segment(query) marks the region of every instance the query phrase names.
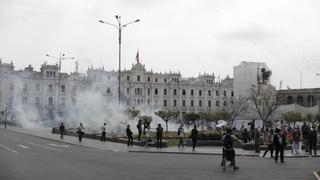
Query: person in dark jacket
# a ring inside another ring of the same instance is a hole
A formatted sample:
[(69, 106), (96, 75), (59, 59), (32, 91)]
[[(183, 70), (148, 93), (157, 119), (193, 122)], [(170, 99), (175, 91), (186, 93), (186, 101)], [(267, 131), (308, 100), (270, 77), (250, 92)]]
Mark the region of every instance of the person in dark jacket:
[(284, 131), (280, 132), (280, 129), (276, 129), (276, 132), (273, 137), (273, 144), (275, 148), (275, 160), (276, 164), (278, 161), (278, 157), (280, 152), (280, 159), (282, 163), (286, 162), (284, 160), (284, 148), (286, 145), (286, 139), (284, 135)]
[(242, 133), (242, 138), (244, 142), (244, 143), (248, 143), (249, 135), (249, 134), (246, 128), (245, 128)]
[(132, 147), (133, 143), (133, 135), (132, 137), (133, 133), (130, 128), (130, 125), (127, 125), (126, 132), (128, 140), (127, 145), (127, 146), (131, 145)]
[(59, 128), (60, 130), (60, 138), (63, 139), (64, 131), (65, 131), (65, 127), (63, 123), (62, 122)]
[(162, 141), (163, 127), (162, 129), (161, 124), (158, 124), (158, 126), (156, 130), (156, 134), (157, 144), (157, 148), (162, 148)]
[(223, 170), (224, 172), (226, 168), (225, 169), (226, 162), (227, 160), (232, 162), (231, 163), (230, 166), (233, 166), (233, 169), (236, 170), (240, 168), (236, 166), (235, 159), (235, 152), (233, 148), (233, 144), (234, 140), (238, 140), (237, 139), (233, 134), (232, 136), (232, 130), (228, 128), (226, 134), (222, 137), (223, 153), (223, 158), (222, 162)]
[(306, 154), (308, 151), (309, 153), (309, 144), (308, 140), (309, 142), (309, 137), (310, 129), (308, 125), (304, 122), (301, 128), (302, 131), (303, 141), (304, 146)]
[(105, 141), (106, 139), (106, 124), (105, 122), (101, 128), (101, 134), (100, 141)]
[(142, 129), (142, 121), (140, 118), (137, 125), (138, 133), (138, 141), (142, 140), (141, 139)]
[(310, 132), (309, 135), (309, 153), (310, 157), (312, 154), (312, 150), (314, 150), (314, 155), (317, 155), (317, 133), (315, 127), (312, 127)]
[(79, 141), (80, 142), (82, 142), (82, 138), (84, 134), (84, 129), (85, 129), (82, 123), (79, 124), (81, 125), (77, 128), (78, 132), (77, 130)]
[(195, 124), (194, 127), (191, 131), (191, 137), (193, 146), (192, 150), (193, 149), (194, 152), (197, 143), (197, 139), (198, 133), (197, 127)]

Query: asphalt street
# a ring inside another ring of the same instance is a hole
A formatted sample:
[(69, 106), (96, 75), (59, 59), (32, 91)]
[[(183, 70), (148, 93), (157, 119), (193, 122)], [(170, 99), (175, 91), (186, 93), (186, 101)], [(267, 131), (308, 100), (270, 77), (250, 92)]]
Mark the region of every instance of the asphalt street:
[(315, 170), (320, 170), (320, 158), (291, 158), (286, 159), (286, 163), (275, 163), (270, 159), (266, 159), (255, 157), (237, 157), (236, 160), (240, 170), (234, 171), (229, 167), (224, 173), (220, 166), (221, 156), (205, 155), (162, 154), (150, 153), (136, 153), (103, 151), (85, 147), (81, 145), (72, 145), (27, 135), (4, 129), (0, 129), (0, 180), (62, 180), (66, 179), (71, 180), (83, 180), (87, 179), (94, 180), (105, 179), (138, 180), (149, 179), (181, 179), (185, 180), (192, 179), (233, 179), (242, 180), (287, 179), (311, 180), (315, 179), (312, 173)]

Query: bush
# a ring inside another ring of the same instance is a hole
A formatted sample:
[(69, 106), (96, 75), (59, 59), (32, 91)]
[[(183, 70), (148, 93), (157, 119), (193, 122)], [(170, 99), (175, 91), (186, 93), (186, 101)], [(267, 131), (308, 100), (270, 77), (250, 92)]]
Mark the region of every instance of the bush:
[[(199, 132), (198, 136), (198, 140), (221, 140), (222, 138), (222, 133), (218, 132), (212, 132), (208, 133), (206, 132)], [(191, 135), (187, 137), (189, 138), (190, 139), (191, 139)]]

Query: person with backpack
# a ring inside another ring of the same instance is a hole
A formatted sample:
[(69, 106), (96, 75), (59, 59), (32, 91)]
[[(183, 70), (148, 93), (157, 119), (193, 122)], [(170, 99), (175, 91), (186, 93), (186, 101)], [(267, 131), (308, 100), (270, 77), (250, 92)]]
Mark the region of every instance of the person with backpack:
[(231, 161), (231, 164), (229, 165), (233, 166), (233, 169), (236, 170), (240, 168), (236, 166), (235, 159), (235, 152), (233, 148), (233, 143), (237, 138), (233, 135), (232, 134), (232, 130), (228, 128), (226, 134), (222, 137), (223, 153), (223, 159), (222, 161), (223, 171), (225, 171), (226, 161)]
[(191, 131), (191, 135), (192, 143), (193, 147), (192, 145), (193, 148), (192, 149), (194, 152), (197, 143), (197, 139), (198, 133), (197, 127), (195, 124), (194, 127)]
[(178, 146), (180, 149), (180, 146), (184, 147), (184, 144), (183, 139), (185, 136), (183, 126), (183, 125), (182, 123), (178, 129), (177, 136), (178, 134), (179, 141)]
[(63, 123), (62, 122), (59, 128), (60, 132), (60, 138), (63, 139), (64, 137), (63, 138), (65, 127)]
[(156, 130), (156, 134), (157, 144), (157, 148), (162, 148), (162, 141), (163, 127), (162, 129), (161, 124), (158, 124), (158, 126)]

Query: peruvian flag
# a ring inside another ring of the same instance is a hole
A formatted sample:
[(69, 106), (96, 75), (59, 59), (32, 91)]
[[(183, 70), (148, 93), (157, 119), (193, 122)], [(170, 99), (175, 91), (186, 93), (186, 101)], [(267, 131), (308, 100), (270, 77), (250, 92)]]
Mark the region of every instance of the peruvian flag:
[(136, 58), (136, 62), (139, 63), (140, 63), (139, 60), (139, 50), (137, 50)]

